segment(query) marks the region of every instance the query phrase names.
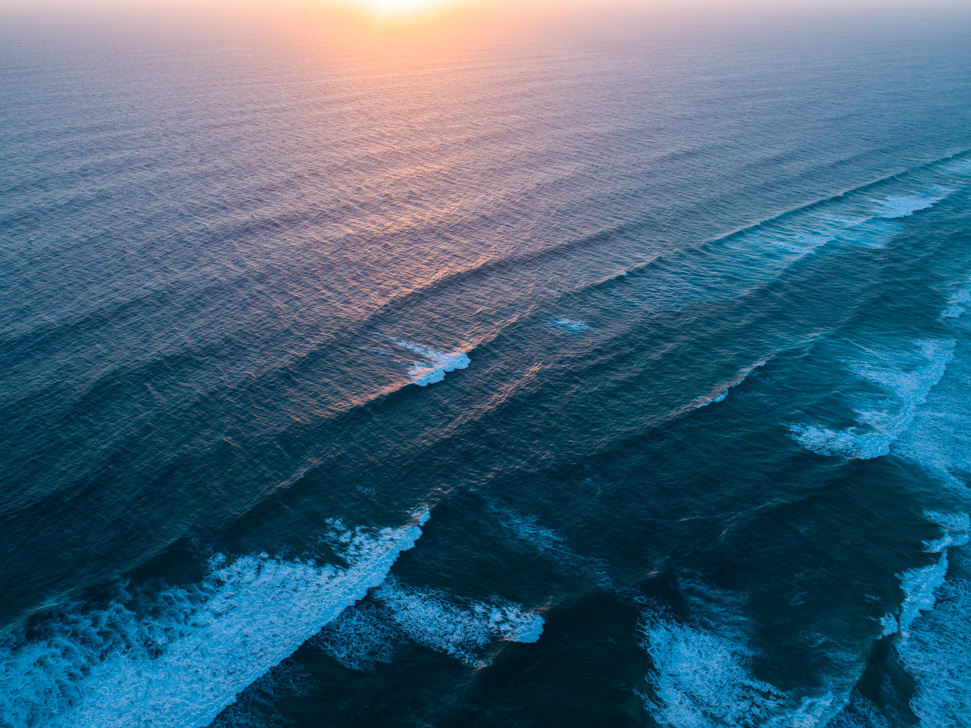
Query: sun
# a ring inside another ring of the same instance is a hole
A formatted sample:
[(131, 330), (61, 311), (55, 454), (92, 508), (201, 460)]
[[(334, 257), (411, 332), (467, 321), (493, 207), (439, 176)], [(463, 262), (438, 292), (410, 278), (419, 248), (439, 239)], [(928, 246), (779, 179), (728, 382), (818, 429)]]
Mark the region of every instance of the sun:
[(390, 16), (409, 15), (427, 10), (442, 3), (432, 0), (376, 0), (375, 4), (375, 11), (381, 16), (385, 17)]
[(403, 18), (441, 9), (449, 5), (455, 5), (458, 0), (350, 0), (350, 4), (380, 19)]

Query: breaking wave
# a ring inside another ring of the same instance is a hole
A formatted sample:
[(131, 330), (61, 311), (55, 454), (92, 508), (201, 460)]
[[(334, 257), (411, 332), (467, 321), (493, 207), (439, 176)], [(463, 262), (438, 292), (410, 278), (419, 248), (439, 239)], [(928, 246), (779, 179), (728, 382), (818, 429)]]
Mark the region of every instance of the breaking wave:
[(447, 373), (467, 368), (471, 362), (466, 351), (460, 350), (449, 352), (440, 351), (411, 342), (403, 340), (394, 340), (396, 345), (421, 357), (410, 365), (409, 370), (411, 381), (421, 387), (442, 381)]
[(124, 590), (101, 606), (76, 605), (43, 618), (28, 629), (0, 637), (0, 725), (86, 728), (140, 725), (179, 728), (209, 725), (239, 694), (384, 580), (400, 554), (414, 546), (430, 513), (425, 508), (415, 512), (412, 523), (401, 528), (341, 530), (336, 534), (348, 563), (345, 567), (271, 558), (265, 554), (237, 558), (213, 557), (205, 582), (195, 588), (166, 588), (153, 592)]
[(693, 609), (688, 618), (681, 619), (658, 607), (650, 608), (644, 613), (640, 627), (642, 644), (652, 661), (654, 671), (648, 676), (649, 692), (642, 695), (646, 707), (659, 724), (676, 728), (795, 726), (804, 727), (823, 726), (842, 709), (845, 699), (832, 692), (798, 698), (755, 676), (752, 670), (755, 652), (750, 646), (747, 623), (740, 613), (736, 598), (727, 593), (682, 580), (681, 587)]
[(952, 357), (955, 344), (953, 339), (936, 340), (926, 339), (916, 342), (916, 353), (923, 363), (907, 370), (904, 363), (910, 353), (890, 350), (872, 352), (874, 359), (848, 362), (846, 367), (861, 380), (876, 386), (881, 392), (880, 396), (868, 397), (865, 405), (856, 409), (857, 424), (844, 429), (834, 429), (819, 425), (801, 423), (789, 426), (794, 439), (806, 448), (823, 455), (862, 459), (870, 459), (886, 455), (890, 452), (891, 445), (909, 430), (920, 407), (926, 400), (931, 389), (940, 381)]
[(497, 597), (485, 601), (462, 599), (431, 589), (424, 589), (406, 585), (391, 577), (379, 588), (373, 591), (369, 600), (348, 611), (315, 641), (321, 649), (346, 667), (359, 670), (368, 669), (378, 662), (389, 662), (393, 657), (396, 644), (407, 641), (456, 658), (472, 667), (482, 667), (489, 664), (484, 652), (499, 641), (527, 643), (536, 642), (542, 633), (544, 622), (543, 617), (530, 610)]
[(722, 386), (716, 394), (699, 397), (688, 406), (693, 409), (701, 408), (714, 403), (722, 402), (727, 398), (729, 391), (743, 382), (754, 372), (765, 365), (768, 360), (763, 360), (741, 370), (738, 375), (727, 384)]

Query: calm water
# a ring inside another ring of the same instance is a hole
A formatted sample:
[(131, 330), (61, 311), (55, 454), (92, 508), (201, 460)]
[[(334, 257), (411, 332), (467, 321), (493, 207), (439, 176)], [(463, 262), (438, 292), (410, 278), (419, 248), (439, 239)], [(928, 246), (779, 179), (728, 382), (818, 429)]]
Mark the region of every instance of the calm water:
[(902, 21), (723, 29), (637, 24), (569, 34), (526, 33), (404, 61), (374, 48), (342, 53), (269, 29), (129, 34), (8, 27), (0, 51), (0, 726), (799, 726), (971, 726), (971, 520), (971, 21)]

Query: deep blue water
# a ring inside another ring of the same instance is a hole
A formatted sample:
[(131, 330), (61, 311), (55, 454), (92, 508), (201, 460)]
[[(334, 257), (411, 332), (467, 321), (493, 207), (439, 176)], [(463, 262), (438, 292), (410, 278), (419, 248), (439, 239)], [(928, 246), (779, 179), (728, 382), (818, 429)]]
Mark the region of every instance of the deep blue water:
[(569, 33), (523, 32), (459, 51), (403, 59), (375, 48), (339, 52), (273, 28), (71, 30), (11, 23), (0, 47), (0, 726), (737, 726), (971, 726), (971, 498), (971, 20), (958, 17), (718, 27), (634, 23)]

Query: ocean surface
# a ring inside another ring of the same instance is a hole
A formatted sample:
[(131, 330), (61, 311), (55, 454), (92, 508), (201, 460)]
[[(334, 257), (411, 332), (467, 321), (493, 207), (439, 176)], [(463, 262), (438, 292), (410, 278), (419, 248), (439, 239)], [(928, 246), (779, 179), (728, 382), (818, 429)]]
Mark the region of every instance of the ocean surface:
[(523, 29), (474, 45), (401, 56), (379, 45), (337, 51), (280, 27), (73, 29), (10, 22), (0, 38), (0, 727), (411, 726), (768, 726), (860, 728), (971, 726), (971, 19), (898, 17), (766, 25), (628, 23), (560, 33)]

